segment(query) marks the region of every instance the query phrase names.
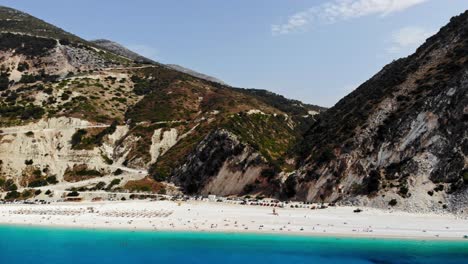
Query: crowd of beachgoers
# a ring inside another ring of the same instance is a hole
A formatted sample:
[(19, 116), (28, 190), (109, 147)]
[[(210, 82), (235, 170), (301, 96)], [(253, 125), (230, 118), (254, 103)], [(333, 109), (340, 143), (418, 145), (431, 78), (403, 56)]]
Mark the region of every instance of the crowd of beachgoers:
[[(354, 207), (300, 203), (288, 203), (270, 199), (259, 200), (253, 199), (228, 199), (211, 197), (181, 197), (169, 199), (153, 199), (117, 201), (52, 202), (48, 204), (38, 204), (11, 203), (0, 206), (0, 224), (21, 225), (60, 226), (75, 228), (90, 228), (168, 231), (199, 231), (276, 233), (310, 235), (385, 237), (429, 239), (464, 239), (468, 234), (468, 220), (452, 215), (430, 214), (418, 214), (389, 210), (385, 210), (362, 207), (358, 210)], [(319, 210), (310, 210), (313, 208), (322, 208)]]

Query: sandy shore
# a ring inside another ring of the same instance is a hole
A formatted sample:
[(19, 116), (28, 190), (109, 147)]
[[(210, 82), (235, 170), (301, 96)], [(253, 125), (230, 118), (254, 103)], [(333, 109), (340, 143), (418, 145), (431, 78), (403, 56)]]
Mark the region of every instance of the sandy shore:
[(224, 203), (204, 202), (137, 201), (126, 202), (68, 203), (45, 205), (0, 205), (0, 224), (51, 226), (60, 226), (80, 228), (95, 228), (141, 230), (243, 232), (277, 233), (328, 236), (404, 238), (431, 239), (461, 239), (468, 234), (468, 220), (449, 215), (421, 214), (414, 214), (402, 212), (395, 212), (366, 208), (360, 213), (354, 213), (352, 207), (331, 207), (319, 210), (282, 208), (275, 210), (279, 215), (274, 215), (270, 207), (237, 205)]

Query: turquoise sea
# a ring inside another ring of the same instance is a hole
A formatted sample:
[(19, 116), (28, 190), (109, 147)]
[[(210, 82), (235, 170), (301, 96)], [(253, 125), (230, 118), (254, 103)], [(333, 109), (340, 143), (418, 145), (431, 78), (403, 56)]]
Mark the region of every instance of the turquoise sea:
[(314, 237), (250, 234), (208, 233), (164, 232), (144, 232), (96, 230), (28, 227), (0, 226), (0, 263), (31, 264), (49, 264), (58, 263), (63, 264), (86, 263), (107, 264), (158, 263), (201, 263), (205, 264), (216, 263), (224, 264), (271, 263), (291, 264), (296, 263), (468, 263), (468, 241), (429, 241), (382, 239)]

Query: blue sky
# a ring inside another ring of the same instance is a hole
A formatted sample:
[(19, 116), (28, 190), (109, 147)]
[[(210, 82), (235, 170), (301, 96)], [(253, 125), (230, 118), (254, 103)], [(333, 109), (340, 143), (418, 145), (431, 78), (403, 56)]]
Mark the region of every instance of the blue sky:
[(181, 0), (177, 1), (169, 0), (82, 0), (78, 1), (48, 0), (34, 1), (0, 0), (0, 4), (22, 10), (86, 39), (106, 38), (116, 41), (160, 62), (178, 64), (217, 77), (234, 86), (267, 89), (294, 99), (324, 106), (331, 106), (394, 59), (408, 55), (427, 38), (448, 22), (451, 17), (462, 12), (468, 8), (467, 0), (298, 0)]

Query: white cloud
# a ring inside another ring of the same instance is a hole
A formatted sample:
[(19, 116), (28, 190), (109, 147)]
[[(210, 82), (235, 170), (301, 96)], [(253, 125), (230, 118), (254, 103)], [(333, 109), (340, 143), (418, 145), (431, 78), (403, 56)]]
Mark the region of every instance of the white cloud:
[(127, 48), (145, 57), (152, 59), (157, 59), (158, 55), (158, 50), (150, 46), (142, 44), (135, 44), (131, 45), (128, 45)]
[(313, 23), (334, 23), (339, 21), (371, 15), (376, 15), (385, 16), (395, 12), (399, 12), (419, 4), (429, 1), (430, 0), (333, 0), (320, 5), (316, 6), (295, 14), (288, 18), (286, 23), (272, 25), (271, 30), (273, 35), (281, 35), (304, 30)]
[(434, 34), (434, 32), (420, 27), (410, 26), (400, 29), (392, 33), (391, 40), (392, 44), (387, 50), (388, 53), (394, 53), (409, 52), (415, 49), (423, 43), (429, 37)]

